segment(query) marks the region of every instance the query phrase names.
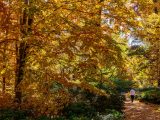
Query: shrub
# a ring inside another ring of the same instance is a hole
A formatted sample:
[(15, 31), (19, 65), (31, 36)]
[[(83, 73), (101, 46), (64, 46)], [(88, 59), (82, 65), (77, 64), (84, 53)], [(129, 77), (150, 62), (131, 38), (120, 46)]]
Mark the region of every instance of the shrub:
[(71, 120), (90, 120), (92, 119), (85, 116), (78, 116), (80, 117), (74, 116), (72, 116), (68, 119)]
[(109, 97), (101, 96), (98, 97), (96, 102), (95, 102), (94, 106), (97, 111), (101, 113), (105, 113), (106, 109), (114, 109), (118, 111), (122, 112), (122, 111), (124, 104), (124, 99), (121, 95), (117, 94), (111, 94)]
[(65, 107), (63, 112), (66, 117), (70, 120), (74, 118), (72, 117), (76, 117), (74, 119), (77, 117), (80, 117), (85, 116), (89, 118), (91, 118), (95, 115), (96, 111), (95, 111), (94, 107), (93, 107), (89, 105), (84, 102), (77, 102), (79, 103), (75, 103), (69, 104), (69, 105)]
[[(90, 120), (94, 117), (96, 116), (97, 112), (99, 112), (101, 114), (106, 114), (106, 109), (113, 109), (117, 111), (122, 112), (122, 111), (124, 104), (125, 96), (120, 95), (120, 94), (113, 86), (109, 86), (105, 84), (97, 84), (96, 87), (105, 91), (109, 96), (98, 95), (90, 92), (90, 91), (85, 90), (81, 90), (81, 92), (75, 93), (75, 95), (79, 95), (82, 97), (79, 97), (78, 102), (74, 101), (74, 103), (71, 103), (63, 109), (63, 115), (67, 118), (65, 119), (74, 120)], [(119, 114), (114, 114), (117, 115)], [(107, 114), (109, 114), (108, 112)]]
[(160, 90), (160, 88), (152, 87), (145, 87), (147, 88), (142, 88), (137, 91), (142, 92), (153, 90)]
[(41, 116), (36, 119), (38, 120), (51, 120), (49, 117), (45, 116)]
[(158, 89), (150, 89), (152, 90), (147, 90), (142, 92), (140, 98), (139, 96), (140, 101), (150, 102), (151, 103), (160, 104), (160, 90)]
[(118, 111), (122, 112), (122, 111), (124, 104), (125, 96), (120, 94), (121, 93), (117, 91), (117, 89), (106, 86), (108, 85), (102, 84), (97, 87), (100, 89), (102, 89), (106, 91), (106, 93), (109, 93), (109, 96), (108, 97), (104, 96), (98, 96), (97, 101), (96, 99), (95, 105), (94, 105), (97, 111), (100, 112), (105, 112), (106, 108), (109, 109), (114, 109)]
[(28, 113), (26, 112), (28, 111), (23, 111), (11, 109), (4, 109), (0, 110), (0, 120), (10, 120), (14, 119), (19, 120), (27, 120)]
[(123, 114), (115, 110), (107, 109), (106, 112), (108, 114), (102, 115), (98, 115), (93, 119), (96, 120), (123, 120), (124, 116)]

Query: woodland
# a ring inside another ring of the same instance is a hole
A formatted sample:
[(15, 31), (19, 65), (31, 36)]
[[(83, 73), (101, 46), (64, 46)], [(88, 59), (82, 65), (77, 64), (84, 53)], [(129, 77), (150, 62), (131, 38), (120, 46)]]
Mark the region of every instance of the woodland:
[(126, 93), (132, 88), (136, 89), (140, 93), (135, 97), (139, 100), (156, 104), (160, 104), (160, 14), (160, 0), (0, 0), (0, 120), (123, 120), (123, 112), (125, 97), (124, 93)]

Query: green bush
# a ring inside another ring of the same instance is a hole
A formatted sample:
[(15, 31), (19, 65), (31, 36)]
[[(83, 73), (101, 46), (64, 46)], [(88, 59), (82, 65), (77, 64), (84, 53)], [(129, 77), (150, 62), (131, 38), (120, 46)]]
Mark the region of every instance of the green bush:
[(35, 120), (66, 120), (64, 117), (52, 118), (45, 116), (41, 116)]
[(142, 88), (138, 89), (139, 92), (143, 92), (153, 90), (158, 90), (156, 91), (160, 90), (160, 88), (152, 87), (145, 87), (147, 88)]
[(118, 89), (112, 88), (104, 84), (102, 84), (97, 86), (98, 88), (107, 91), (105, 92), (109, 94), (109, 95), (108, 97), (104, 96), (98, 96), (97, 101), (96, 100), (94, 107), (95, 105), (96, 110), (99, 112), (105, 112), (106, 109), (114, 109), (118, 111), (122, 112), (122, 111), (124, 104), (125, 96), (123, 95), (121, 95), (119, 91), (116, 90)]
[(95, 114), (96, 112), (93, 106), (86, 104), (88, 103), (83, 102), (79, 102), (77, 103), (73, 103), (65, 107), (63, 111), (64, 116), (68, 118), (66, 119), (72, 120), (73, 118), (73, 120), (77, 117), (80, 117), (85, 116), (89, 118), (92, 118)]
[(109, 109), (106, 109), (106, 114), (102, 115), (104, 114), (98, 115), (93, 119), (96, 120), (123, 120), (124, 119), (124, 115), (122, 113), (112, 109), (113, 110)]
[[(75, 96), (78, 94), (82, 96), (83, 96), (78, 102), (74, 103), (72, 103), (67, 106), (63, 109), (63, 114), (66, 118), (68, 120), (90, 120), (95, 117), (97, 113), (103, 114), (107, 114), (106, 111), (106, 109), (113, 109), (122, 113), (122, 111), (124, 104), (125, 96), (121, 95), (119, 91), (117, 91), (116, 87), (111, 86), (104, 84), (96, 84), (96, 87), (105, 91), (110, 96), (105, 96), (97, 95), (86, 90), (77, 90), (77, 89), (73, 91), (72, 90), (69, 92), (74, 92)], [(115, 116), (117, 115), (118, 117), (118, 114), (115, 114)], [(82, 102), (79, 102), (80, 101)]]
[(150, 102), (151, 103), (160, 104), (160, 90), (158, 89), (150, 89), (152, 90), (147, 90), (142, 92), (139, 98), (140, 101)]
[(23, 111), (11, 109), (3, 109), (1, 110), (0, 111), (0, 120), (10, 120), (14, 119), (19, 120), (26, 120), (29, 118), (27, 117), (29, 113), (27, 111)]
[(45, 116), (41, 116), (36, 119), (38, 120), (51, 120), (49, 117)]
[(77, 116), (79, 117), (75, 116), (71, 116), (68, 120), (90, 120), (92, 119), (85, 116)]
[(124, 119), (124, 115), (122, 113), (115, 111), (117, 112), (112, 113), (114, 117), (114, 120), (123, 120)]
[(47, 118), (49, 119), (37, 119), (40, 120), (91, 120), (91, 118), (89, 118), (86, 116), (75, 116), (74, 115), (70, 116), (68, 117), (70, 118), (62, 117), (51, 119)]
[(60, 117), (52, 119), (53, 120), (66, 120), (65, 117)]
[(101, 96), (98, 97), (96, 102), (95, 102), (94, 106), (97, 111), (101, 113), (105, 113), (106, 109), (114, 109), (118, 111), (122, 112), (122, 111), (124, 104), (124, 99), (121, 95), (117, 94), (111, 94), (109, 97)]

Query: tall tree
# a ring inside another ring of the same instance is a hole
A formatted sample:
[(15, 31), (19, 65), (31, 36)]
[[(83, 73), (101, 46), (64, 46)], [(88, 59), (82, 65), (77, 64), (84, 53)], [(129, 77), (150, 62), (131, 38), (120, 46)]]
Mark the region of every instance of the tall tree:
[(20, 17), (20, 26), (21, 36), (20, 41), (18, 46), (17, 44), (18, 49), (17, 60), (16, 77), (15, 86), (15, 101), (19, 103), (21, 103), (21, 101), (22, 93), (20, 84), (21, 82), (24, 78), (24, 71), (26, 63), (27, 53), (28, 48), (29, 50), (28, 39), (29, 37), (32, 31), (31, 32), (31, 28), (33, 21), (33, 17), (30, 11), (31, 5), (31, 1), (29, 0), (24, 0), (24, 4), (28, 7), (22, 8), (22, 15)]
[[(149, 48), (148, 52), (145, 56), (148, 60), (148, 68), (150, 72), (149, 73), (150, 81), (152, 81), (152, 83), (156, 82), (159, 87), (160, 85), (160, 65), (159, 67), (160, 61), (160, 42), (159, 38), (160, 30), (159, 25), (160, 21), (159, 12), (159, 4), (160, 4), (159, 0), (153, 0), (151, 4), (150, 2), (149, 8), (150, 6), (150, 11), (148, 8), (141, 10), (142, 12), (141, 19), (142, 17), (142, 24), (143, 26), (139, 35), (143, 35), (140, 37), (145, 41), (149, 43)], [(143, 6), (145, 5), (141, 4), (141, 7), (144, 8)], [(146, 15), (147, 13), (147, 17)]]
[[(160, 87), (160, 64), (159, 66), (160, 62), (160, 41), (159, 37), (158, 37), (160, 32), (160, 28), (159, 24), (155, 26), (156, 33), (157, 37), (156, 39), (156, 43), (153, 44), (155, 44), (154, 47), (156, 47), (152, 49), (156, 49), (156, 59), (155, 57), (156, 61), (156, 64), (157, 68), (156, 72), (157, 76), (156, 78), (158, 82), (158, 87)], [(154, 10), (155, 14), (159, 15), (159, 7), (158, 9), (160, 2), (160, 1), (156, 0), (153, 0), (155, 8), (154, 6)], [(160, 23), (160, 19), (158, 22)]]

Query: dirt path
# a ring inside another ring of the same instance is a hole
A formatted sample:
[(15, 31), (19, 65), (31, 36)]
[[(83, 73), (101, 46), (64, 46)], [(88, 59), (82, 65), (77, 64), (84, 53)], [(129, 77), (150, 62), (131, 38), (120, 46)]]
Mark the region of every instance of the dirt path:
[(148, 104), (142, 103), (138, 101), (134, 101), (132, 104), (129, 99), (129, 97), (125, 103), (125, 111), (124, 109), (125, 115), (125, 120), (160, 120), (160, 105), (158, 106), (159, 105)]

